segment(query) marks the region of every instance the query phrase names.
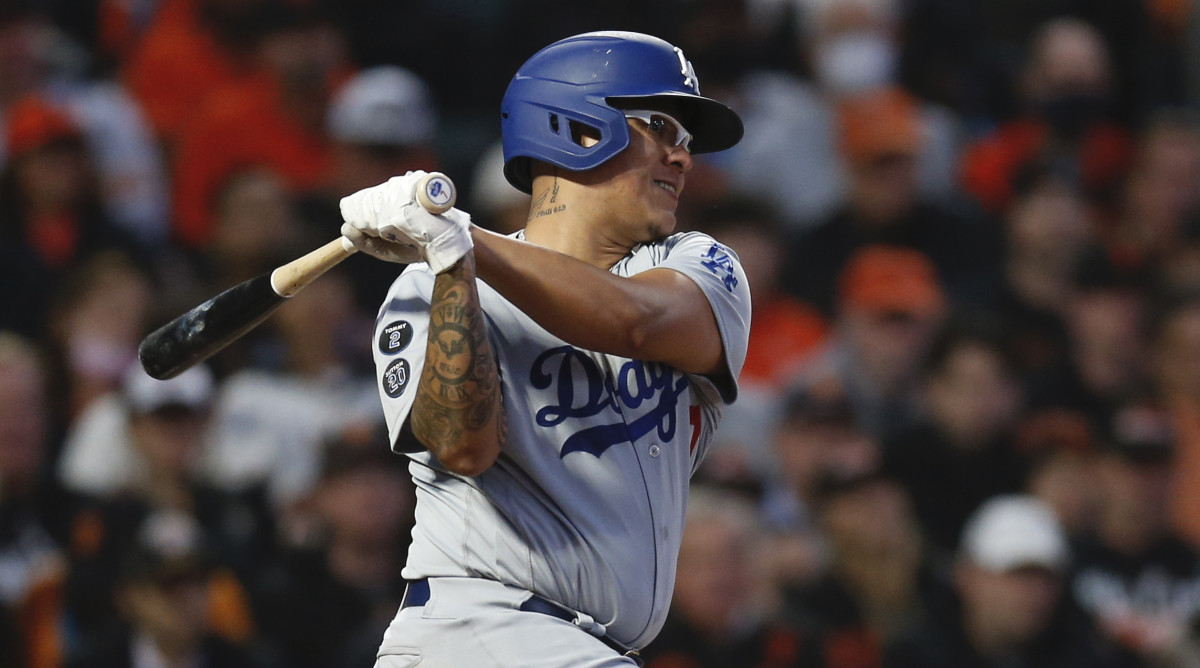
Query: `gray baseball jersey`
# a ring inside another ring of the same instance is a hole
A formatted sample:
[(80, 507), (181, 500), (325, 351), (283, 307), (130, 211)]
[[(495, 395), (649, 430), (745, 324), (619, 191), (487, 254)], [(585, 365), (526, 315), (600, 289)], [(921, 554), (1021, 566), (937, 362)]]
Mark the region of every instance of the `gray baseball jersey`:
[[(745, 276), (734, 252), (701, 233), (682, 233), (653, 244), (640, 245), (610, 270), (625, 277), (660, 266), (680, 271), (699, 285), (711, 304), (723, 342), (728, 369), (719, 379), (687, 374), (660, 363), (651, 363), (575, 348), (549, 333), (481, 280), (477, 286), (498, 361), (508, 428), (507, 443), (492, 468), (471, 479), (447, 473), (425, 449), (409, 454), (417, 495), (416, 524), (404, 574), (409, 579), (442, 576), (482, 577), (518, 586), (592, 616), (620, 641), (639, 648), (653, 639), (663, 625), (672, 594), (690, 476), (698, 467), (720, 418), (722, 405), (736, 398), (736, 380), (745, 359), (750, 319), (750, 298)], [(424, 359), (434, 276), (421, 264), (409, 266), (394, 283), (376, 321), (375, 363), (380, 374), (380, 392), (393, 444), (410, 412)]]

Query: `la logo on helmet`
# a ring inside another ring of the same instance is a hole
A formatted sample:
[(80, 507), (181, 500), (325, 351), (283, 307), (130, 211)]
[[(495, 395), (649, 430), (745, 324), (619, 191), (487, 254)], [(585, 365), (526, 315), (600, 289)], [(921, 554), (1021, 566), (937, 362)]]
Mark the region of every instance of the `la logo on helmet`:
[(700, 93), (697, 79), (692, 65), (689, 60), (685, 57), (681, 48), (676, 46), (674, 51), (680, 61), (681, 73), (684, 78), (683, 85), (693, 90), (696, 94)]

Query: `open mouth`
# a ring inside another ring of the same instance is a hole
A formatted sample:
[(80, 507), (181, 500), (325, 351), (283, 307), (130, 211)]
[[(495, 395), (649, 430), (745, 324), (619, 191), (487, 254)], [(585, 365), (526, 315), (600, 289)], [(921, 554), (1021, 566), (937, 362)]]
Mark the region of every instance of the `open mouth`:
[(655, 183), (658, 187), (668, 192), (674, 196), (678, 196), (678, 191), (675, 185), (665, 181), (656, 180)]

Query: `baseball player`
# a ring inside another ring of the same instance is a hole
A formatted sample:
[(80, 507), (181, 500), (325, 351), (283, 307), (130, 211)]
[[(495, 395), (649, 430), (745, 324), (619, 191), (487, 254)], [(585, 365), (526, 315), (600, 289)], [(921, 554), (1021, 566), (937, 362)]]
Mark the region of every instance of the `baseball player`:
[(376, 668), (415, 666), (632, 666), (663, 624), (671, 598), (690, 477), (699, 465), (725, 405), (734, 400), (748, 339), (750, 300), (744, 273), (732, 251), (700, 233), (674, 234), (675, 211), (696, 153), (727, 149), (742, 137), (742, 122), (726, 105), (700, 95), (697, 77), (681, 50), (657, 38), (637, 33), (599, 32), (563, 39), (534, 54), (512, 79), (501, 105), (506, 178), (533, 198), (526, 228), (508, 237), (479, 229), (460, 209), (433, 216), (413, 201), (419, 171), (355, 193), (341, 201), (345, 234), (357, 247), (386, 260), (409, 262), (379, 312), (373, 349), (392, 446), (408, 454), (417, 491), (416, 523), (404, 575), (409, 582), (401, 608), (383, 637)]

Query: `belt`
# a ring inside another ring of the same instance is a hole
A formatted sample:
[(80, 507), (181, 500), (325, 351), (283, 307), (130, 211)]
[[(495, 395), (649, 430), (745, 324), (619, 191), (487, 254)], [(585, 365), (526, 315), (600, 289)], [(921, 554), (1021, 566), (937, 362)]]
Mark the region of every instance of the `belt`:
[[(529, 612), (534, 612), (551, 616), (576, 625), (579, 615), (573, 610), (535, 594), (521, 604), (519, 610)], [(417, 607), (424, 606), (430, 598), (430, 587), (428, 579), (408, 581), (401, 604), (401, 608)], [(592, 634), (604, 644), (620, 654), (633, 660), (640, 666), (644, 665), (638, 650), (629, 647), (607, 635), (607, 634)], [(580, 630), (586, 630), (580, 625)]]

